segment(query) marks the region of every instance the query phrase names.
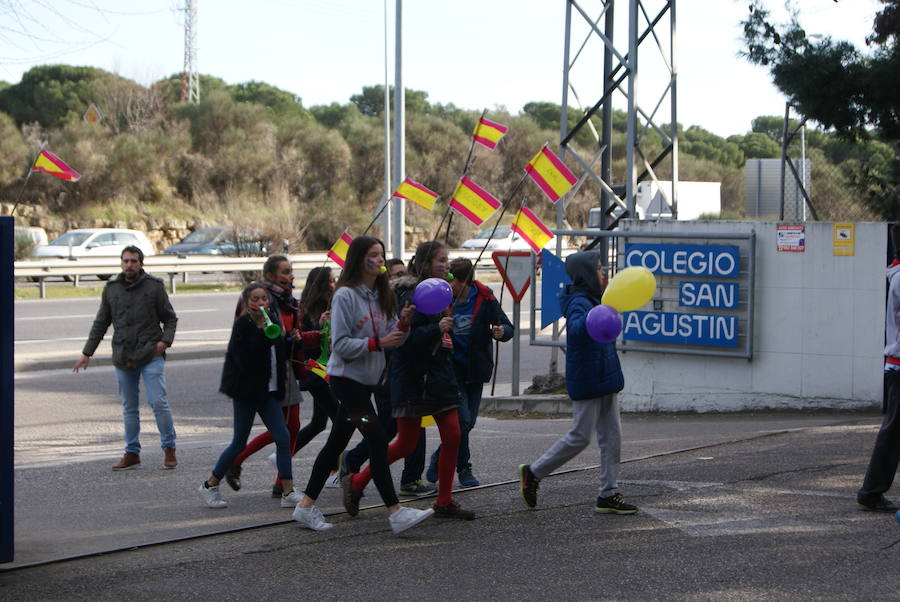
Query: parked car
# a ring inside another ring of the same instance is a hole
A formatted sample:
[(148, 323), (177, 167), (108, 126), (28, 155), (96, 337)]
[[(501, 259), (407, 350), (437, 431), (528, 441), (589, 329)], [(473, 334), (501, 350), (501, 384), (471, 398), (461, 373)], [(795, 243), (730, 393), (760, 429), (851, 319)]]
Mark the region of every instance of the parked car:
[(265, 256), (269, 254), (270, 248), (270, 242), (263, 236), (254, 230), (238, 228), (227, 226), (214, 226), (196, 230), (185, 237), (179, 242), (166, 248), (162, 253), (183, 255), (192, 254), (206, 254), (232, 256)]
[(510, 225), (498, 225), (492, 238), (493, 225), (481, 231), (478, 235), (463, 242), (461, 246), (462, 249), (473, 249), (480, 250), (486, 246), (487, 250), (498, 251), (512, 250), (516, 251), (523, 250), (531, 250), (531, 246), (523, 239), (517, 233), (513, 232)]
[(40, 258), (72, 258), (119, 257), (123, 249), (128, 246), (135, 246), (141, 249), (146, 257), (156, 254), (155, 247), (143, 232), (128, 229), (93, 228), (73, 230), (67, 232), (42, 247), (35, 249), (34, 256)]
[[(155, 246), (142, 231), (126, 229), (94, 228), (73, 230), (67, 232), (45, 245), (34, 250), (33, 257), (41, 259), (61, 258), (79, 259), (119, 257), (126, 246), (135, 246), (141, 249), (145, 256), (156, 255)], [(114, 274), (97, 274), (98, 278), (106, 280)], [(66, 275), (65, 280), (71, 280)]]
[(44, 228), (38, 227), (16, 226), (14, 229), (14, 235), (17, 239), (21, 238), (30, 241), (34, 249), (48, 244), (48, 237)]

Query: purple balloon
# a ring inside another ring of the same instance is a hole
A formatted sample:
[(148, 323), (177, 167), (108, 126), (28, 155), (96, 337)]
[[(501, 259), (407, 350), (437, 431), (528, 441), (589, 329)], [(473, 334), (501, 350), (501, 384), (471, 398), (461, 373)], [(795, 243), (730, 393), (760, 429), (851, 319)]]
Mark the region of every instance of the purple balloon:
[(412, 303), (416, 306), (416, 310), (422, 314), (431, 315), (439, 313), (445, 309), (451, 304), (453, 296), (452, 290), (449, 284), (446, 280), (438, 278), (430, 278), (421, 282), (417, 285), (412, 297)]
[(612, 307), (603, 304), (593, 307), (589, 312), (586, 319), (586, 328), (590, 336), (597, 341), (603, 343), (609, 343), (615, 341), (622, 329), (622, 322), (618, 312)]

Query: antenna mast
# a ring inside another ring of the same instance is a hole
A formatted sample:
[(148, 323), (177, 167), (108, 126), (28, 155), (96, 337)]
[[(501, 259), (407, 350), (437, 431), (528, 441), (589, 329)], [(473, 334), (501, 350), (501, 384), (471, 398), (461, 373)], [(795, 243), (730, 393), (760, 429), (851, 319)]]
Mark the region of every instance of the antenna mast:
[(181, 102), (199, 103), (199, 79), (197, 69), (197, 47), (196, 42), (197, 10), (198, 0), (185, 0), (184, 11), (185, 15), (184, 24), (185, 37), (184, 48), (184, 62), (182, 75)]

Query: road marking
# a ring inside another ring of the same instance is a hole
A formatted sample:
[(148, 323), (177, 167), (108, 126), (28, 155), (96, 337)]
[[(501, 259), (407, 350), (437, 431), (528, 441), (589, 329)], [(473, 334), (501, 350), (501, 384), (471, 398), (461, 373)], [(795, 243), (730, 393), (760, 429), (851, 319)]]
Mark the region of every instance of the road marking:
[[(23, 344), (44, 343), (48, 343), (64, 341), (82, 341), (87, 338), (83, 336), (78, 337), (72, 337), (48, 339), (17, 339), (15, 342), (16, 345)], [(191, 334), (203, 334), (226, 333), (232, 332), (230, 328), (220, 328), (218, 329), (205, 329), (193, 330), (177, 331), (176, 335), (180, 337)]]
[[(71, 315), (54, 315), (44, 316), (22, 317), (15, 318), (15, 322), (36, 321), (43, 321), (53, 319), (69, 319), (92, 318), (96, 317), (96, 312), (95, 313)], [(192, 313), (197, 313), (216, 312), (220, 310), (209, 308), (207, 309), (202, 309), (180, 310), (176, 312), (178, 315)]]

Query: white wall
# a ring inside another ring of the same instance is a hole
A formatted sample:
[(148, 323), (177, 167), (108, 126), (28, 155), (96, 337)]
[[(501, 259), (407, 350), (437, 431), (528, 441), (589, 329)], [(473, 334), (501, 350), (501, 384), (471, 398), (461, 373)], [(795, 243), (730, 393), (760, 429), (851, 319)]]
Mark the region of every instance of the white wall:
[(753, 354), (752, 360), (629, 351), (621, 355), (626, 384), (619, 400), (624, 411), (734, 411), (760, 409), (865, 408), (880, 406), (882, 393), (887, 227), (885, 223), (855, 223), (855, 256), (833, 256), (833, 223), (806, 222), (806, 252), (778, 252), (776, 248), (776, 223), (715, 221), (687, 222), (629, 222), (621, 229), (644, 232), (732, 233), (756, 231), (756, 279)]

